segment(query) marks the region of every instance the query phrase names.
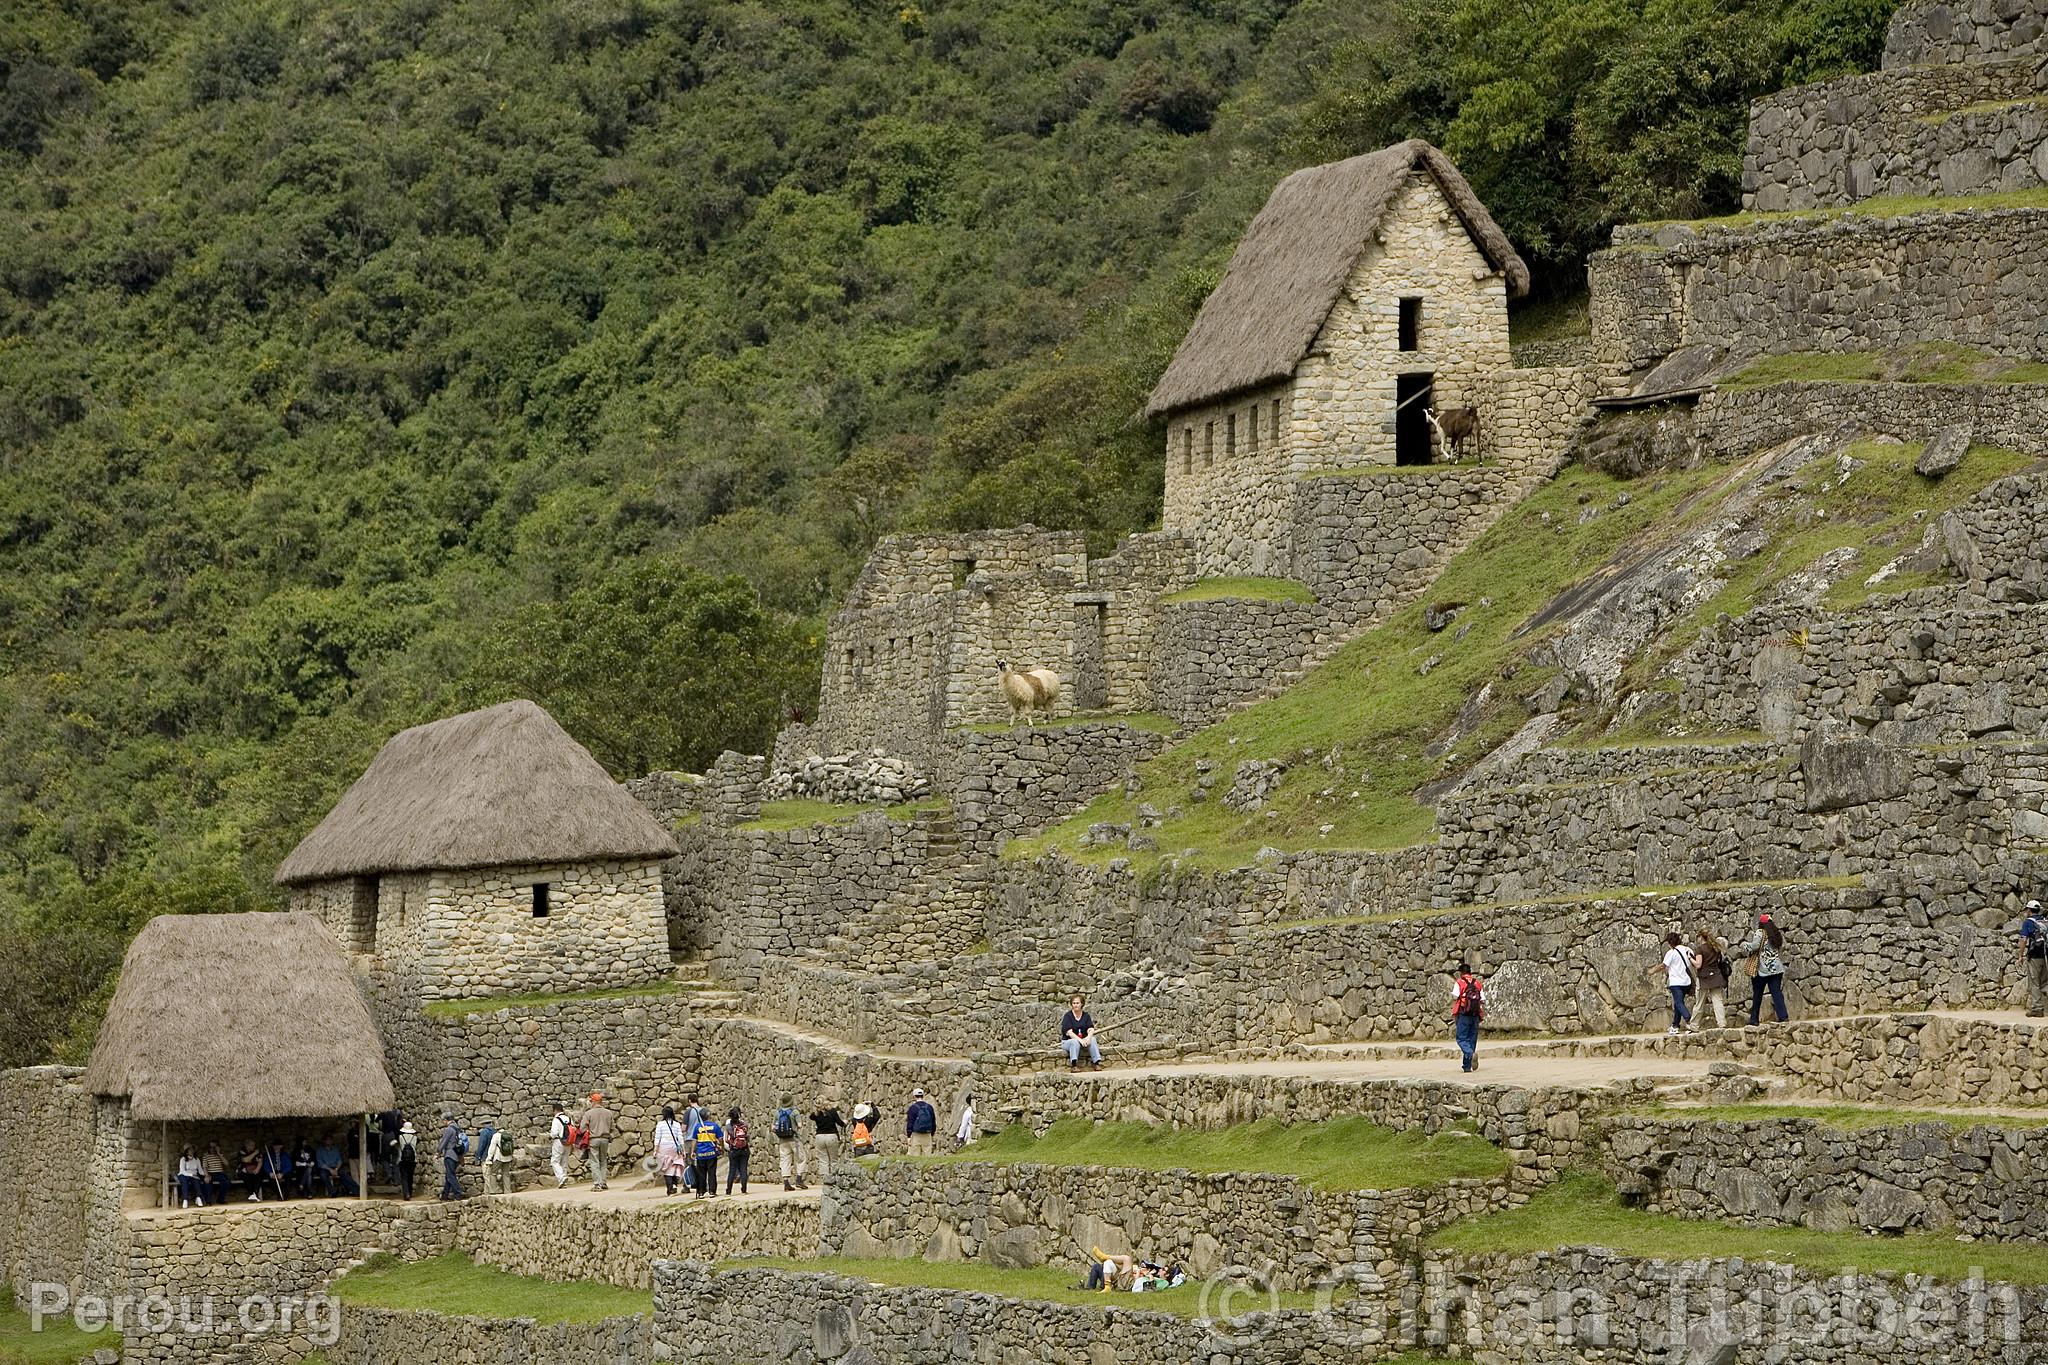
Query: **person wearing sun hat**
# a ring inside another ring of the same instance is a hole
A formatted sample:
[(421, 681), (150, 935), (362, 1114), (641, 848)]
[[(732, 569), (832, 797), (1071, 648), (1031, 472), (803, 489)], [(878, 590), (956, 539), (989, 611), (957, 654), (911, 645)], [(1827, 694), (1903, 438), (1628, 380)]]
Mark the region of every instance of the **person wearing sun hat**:
[(592, 1177), (592, 1190), (605, 1190), (608, 1186), (608, 1159), (610, 1143), (616, 1131), (617, 1115), (604, 1105), (602, 1091), (593, 1091), (590, 1096), (590, 1103), (583, 1116), (582, 1125), (588, 1134), (589, 1146), (588, 1159)]

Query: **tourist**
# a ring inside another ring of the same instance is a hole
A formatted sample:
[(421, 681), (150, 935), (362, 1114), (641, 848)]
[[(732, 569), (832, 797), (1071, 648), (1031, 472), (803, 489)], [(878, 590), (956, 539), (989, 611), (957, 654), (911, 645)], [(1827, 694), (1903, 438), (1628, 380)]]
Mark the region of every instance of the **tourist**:
[(506, 1152), (503, 1129), (488, 1125), (485, 1131), (489, 1135), (480, 1139), (480, 1162), (485, 1194), (511, 1194), (510, 1155)]
[(1768, 989), (1777, 1020), (1784, 1023), (1788, 1018), (1783, 987), (1786, 965), (1783, 953), (1783, 934), (1769, 913), (1759, 915), (1757, 926), (1735, 951), (1746, 958), (1751, 980), (1752, 998), (1747, 1024), (1753, 1027), (1759, 1024), (1762, 1000)]
[[(694, 1133), (705, 1117), (705, 1112), (698, 1094), (692, 1092), (687, 1097), (682, 1122), (686, 1136)], [(696, 1189), (696, 1170), (692, 1146), (694, 1138), (688, 1138), (685, 1145), (691, 1155), (684, 1174), (684, 1186), (692, 1191)]]
[(1093, 1069), (1101, 1069), (1102, 1057), (1093, 1020), (1086, 1008), (1084, 997), (1077, 994), (1070, 998), (1069, 1007), (1060, 1022), (1061, 1046), (1068, 1058), (1070, 1070), (1079, 1070), (1081, 1053), (1086, 1048)]
[(235, 1171), (242, 1181), (247, 1191), (248, 1202), (259, 1202), (263, 1188), (265, 1163), (263, 1152), (252, 1139), (245, 1139), (238, 1153), (235, 1164)]
[(1483, 982), (1468, 962), (1460, 961), (1454, 978), (1452, 1013), (1455, 1039), (1461, 1054), (1461, 1070), (1468, 1073), (1478, 1070), (1477, 1053), (1481, 1021), (1484, 1017)]
[(584, 1113), (581, 1126), (587, 1134), (589, 1145), (588, 1159), (592, 1176), (592, 1189), (600, 1191), (608, 1188), (608, 1160), (610, 1144), (616, 1129), (616, 1114), (604, 1105), (602, 1092), (593, 1092), (590, 1097), (590, 1104)]
[(317, 1167), (314, 1147), (306, 1137), (297, 1137), (291, 1147), (293, 1162), (294, 1181), (299, 1198), (312, 1198), (316, 1192), (317, 1178)]
[(1135, 1276), (1135, 1262), (1133, 1257), (1127, 1254), (1111, 1254), (1091, 1245), (1092, 1259), (1089, 1274), (1084, 1286), (1086, 1290), (1107, 1293), (1114, 1291), (1119, 1276), (1128, 1278)]
[(461, 1200), (464, 1196), (460, 1181), (460, 1167), (468, 1148), (468, 1140), (451, 1113), (443, 1113), (444, 1128), (436, 1150), (443, 1167), (443, 1185), (439, 1198), (443, 1201)]
[(409, 1201), (413, 1198), (416, 1176), (418, 1135), (415, 1125), (408, 1119), (402, 1119), (397, 1138), (396, 1174), (403, 1200)]
[(189, 1208), (195, 1201), (201, 1208), (205, 1207), (205, 1174), (203, 1162), (190, 1145), (183, 1148), (178, 1164), (175, 1178), (180, 1197), (180, 1208)]
[(1649, 968), (1647, 974), (1654, 975), (1661, 970), (1665, 975), (1671, 1001), (1671, 1024), (1666, 1032), (1671, 1035), (1678, 1035), (1693, 1018), (1685, 998), (1693, 986), (1694, 958), (1678, 932), (1669, 932), (1665, 937), (1665, 951), (1661, 962)]
[(553, 1115), (550, 1125), (550, 1166), (556, 1178), (558, 1189), (565, 1187), (569, 1178), (569, 1160), (571, 1131), (573, 1124), (561, 1102), (555, 1102), (552, 1107)]
[(824, 1107), (810, 1115), (813, 1125), (818, 1168), (821, 1182), (829, 1181), (833, 1156), (839, 1149), (844, 1121), (835, 1104), (828, 1102)]
[(397, 1178), (397, 1161), (399, 1153), (399, 1133), (406, 1119), (401, 1110), (392, 1109), (379, 1113), (376, 1127), (377, 1149), (373, 1154), (378, 1166), (388, 1180), (395, 1185)]
[(736, 1181), (741, 1195), (748, 1193), (748, 1175), (750, 1160), (750, 1134), (739, 1107), (735, 1106), (729, 1110), (725, 1141), (727, 1161), (726, 1194), (731, 1195)]
[(330, 1138), (312, 1153), (317, 1178), (323, 1194), (330, 1197), (339, 1194), (353, 1197), (358, 1191), (356, 1183), (346, 1167), (346, 1161), (339, 1141)]
[(912, 1156), (929, 1156), (935, 1152), (937, 1122), (937, 1115), (934, 1107), (926, 1100), (923, 1088), (914, 1088), (911, 1102), (906, 1111), (906, 1152)]
[(685, 1176), (691, 1161), (686, 1153), (685, 1130), (678, 1120), (673, 1106), (664, 1106), (659, 1120), (655, 1126), (652, 1145), (657, 1169), (664, 1179), (666, 1196), (676, 1195), (679, 1181)]
[(217, 1205), (227, 1202), (231, 1181), (230, 1167), (218, 1141), (209, 1142), (202, 1158), (202, 1167), (213, 1201)]
[(876, 1155), (876, 1150), (872, 1128), (866, 1115), (869, 1111), (866, 1105), (857, 1106), (851, 1134), (851, 1154), (856, 1158)]
[(265, 1151), (262, 1170), (262, 1184), (267, 1196), (269, 1192), (274, 1191), (278, 1200), (283, 1201), (289, 1198), (289, 1183), (293, 1176), (293, 1166), (290, 1152), (282, 1142), (272, 1142)]
[(1725, 946), (1710, 930), (1702, 929), (1699, 933), (1694, 951), (1696, 962), (1695, 978), (1697, 991), (1693, 1008), (1693, 1029), (1700, 1028), (1705, 1008), (1711, 1004), (1717, 1029), (1726, 1027), (1726, 999), (1730, 976), (1729, 964)]
[(778, 1110), (775, 1116), (772, 1130), (776, 1141), (779, 1169), (785, 1191), (806, 1188), (807, 1161), (801, 1142), (793, 1095), (784, 1092), (780, 1097)]
[(2027, 987), (2026, 1014), (2031, 1017), (2039, 1017), (2048, 1012), (2048, 916), (2044, 916), (2040, 900), (2029, 900), (2019, 931), (2021, 960)]
[(695, 1167), (692, 1184), (697, 1198), (715, 1197), (717, 1193), (716, 1171), (717, 1159), (726, 1135), (720, 1125), (699, 1107), (699, 1120), (691, 1130)]
[(972, 1143), (977, 1134), (975, 1109), (972, 1094), (963, 1095), (963, 1110), (954, 1135), (956, 1151)]

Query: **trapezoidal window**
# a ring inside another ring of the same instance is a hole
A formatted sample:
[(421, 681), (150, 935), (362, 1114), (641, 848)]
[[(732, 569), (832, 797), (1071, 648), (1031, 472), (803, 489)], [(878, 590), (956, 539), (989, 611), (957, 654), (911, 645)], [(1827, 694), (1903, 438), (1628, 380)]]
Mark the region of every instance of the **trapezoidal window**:
[(1259, 411), (1258, 406), (1255, 402), (1247, 409), (1247, 444), (1249, 452), (1256, 453), (1259, 446)]
[(1213, 463), (1215, 442), (1215, 422), (1211, 420), (1205, 424), (1204, 443), (1204, 462), (1205, 468), (1211, 467)]
[(1233, 412), (1226, 416), (1225, 423), (1225, 450), (1226, 458), (1233, 457), (1236, 453), (1237, 427), (1237, 414)]
[(533, 918), (547, 918), (550, 913), (550, 884), (543, 882), (536, 882), (531, 887), (531, 910)]
[(1182, 428), (1183, 475), (1191, 474), (1193, 465), (1193, 428), (1190, 424)]
[(377, 921), (380, 882), (377, 876), (359, 876), (352, 879), (351, 893), (350, 942), (351, 950), (362, 955), (376, 952)]
[(1281, 401), (1278, 397), (1271, 401), (1271, 432), (1273, 442), (1278, 445), (1281, 439)]
[(1419, 350), (1419, 338), (1423, 300), (1419, 297), (1404, 297), (1399, 300), (1398, 349), (1405, 353)]

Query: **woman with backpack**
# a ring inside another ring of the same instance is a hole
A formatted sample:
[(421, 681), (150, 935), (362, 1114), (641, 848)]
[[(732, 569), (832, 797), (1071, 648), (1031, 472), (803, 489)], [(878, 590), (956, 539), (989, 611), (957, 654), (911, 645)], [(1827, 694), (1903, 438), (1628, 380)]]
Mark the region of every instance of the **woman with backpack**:
[(726, 1155), (727, 1167), (726, 1194), (732, 1194), (736, 1183), (742, 1196), (748, 1192), (748, 1172), (750, 1161), (750, 1134), (739, 1107), (735, 1106), (729, 1112), (726, 1130)]
[(1768, 989), (1777, 1020), (1784, 1023), (1789, 1019), (1783, 988), (1786, 963), (1783, 951), (1784, 936), (1769, 913), (1759, 915), (1757, 926), (1737, 949), (1737, 953), (1748, 957), (1747, 966), (1751, 977), (1752, 999), (1748, 1020), (1750, 1027), (1759, 1025), (1762, 999)]
[(416, 1127), (409, 1118), (402, 1118), (396, 1141), (397, 1145), (396, 1170), (403, 1200), (409, 1201), (413, 1198), (414, 1186), (416, 1176), (418, 1135)]
[(653, 1147), (657, 1169), (665, 1181), (665, 1196), (673, 1196), (690, 1167), (691, 1157), (688, 1152), (683, 1124), (678, 1120), (673, 1106), (664, 1106), (654, 1131)]
[(1462, 1059), (1462, 1071), (1469, 1073), (1477, 1070), (1476, 1053), (1480, 1023), (1483, 1018), (1483, 982), (1467, 962), (1460, 961), (1454, 982), (1453, 1018), (1455, 1035)]
[(1726, 1028), (1726, 999), (1730, 976), (1729, 964), (1725, 946), (1710, 930), (1702, 929), (1698, 935), (1695, 949), (1696, 967), (1695, 976), (1697, 991), (1693, 1008), (1693, 1029), (1699, 1029), (1706, 1006), (1711, 1004), (1718, 1028)]

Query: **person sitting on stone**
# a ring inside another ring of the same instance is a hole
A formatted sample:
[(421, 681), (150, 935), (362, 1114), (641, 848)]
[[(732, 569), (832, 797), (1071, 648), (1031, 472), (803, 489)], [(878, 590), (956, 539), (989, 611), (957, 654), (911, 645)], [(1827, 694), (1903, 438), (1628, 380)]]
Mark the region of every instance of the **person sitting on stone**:
[(1101, 1069), (1102, 1056), (1096, 1036), (1094, 1022), (1087, 1010), (1084, 997), (1078, 994), (1071, 997), (1068, 1010), (1062, 1017), (1060, 1024), (1060, 1039), (1071, 1069), (1079, 1069), (1081, 1053), (1085, 1047), (1093, 1069)]
[(176, 1182), (180, 1199), (180, 1208), (189, 1208), (195, 1201), (202, 1209), (206, 1203), (206, 1189), (203, 1163), (192, 1146), (184, 1147), (179, 1158), (176, 1173)]
[(249, 1202), (258, 1202), (262, 1197), (265, 1163), (263, 1152), (252, 1139), (245, 1139), (235, 1159), (234, 1168), (236, 1174), (244, 1184)]
[(337, 1195), (354, 1196), (357, 1192), (356, 1182), (347, 1169), (347, 1162), (340, 1144), (331, 1137), (314, 1150), (313, 1159), (321, 1192), (329, 1198)]
[(265, 1151), (262, 1162), (261, 1187), (267, 1199), (273, 1193), (279, 1201), (286, 1200), (294, 1174), (294, 1168), (291, 1156), (284, 1144), (274, 1141)]
[(226, 1204), (231, 1182), (231, 1167), (218, 1141), (208, 1143), (202, 1158), (202, 1166), (208, 1188), (216, 1206)]
[(300, 1135), (292, 1144), (292, 1168), (297, 1196), (303, 1198), (311, 1198), (316, 1194), (317, 1183), (315, 1150), (310, 1140)]

